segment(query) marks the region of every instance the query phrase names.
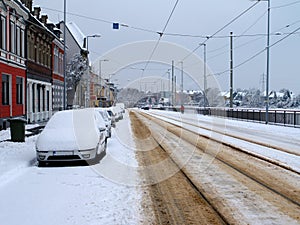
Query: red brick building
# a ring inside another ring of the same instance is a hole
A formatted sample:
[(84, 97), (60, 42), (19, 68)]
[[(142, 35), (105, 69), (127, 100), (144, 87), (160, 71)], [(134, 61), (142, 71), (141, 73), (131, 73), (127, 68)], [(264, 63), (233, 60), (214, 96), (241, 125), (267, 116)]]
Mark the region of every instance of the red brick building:
[(26, 97), (25, 93), (26, 71), (26, 60), (25, 58), (26, 54), (25, 50), (26, 42), (26, 21), (28, 18), (29, 11), (18, 1), (14, 1), (0, 0), (0, 73), (0, 128), (6, 127), (6, 120), (12, 117), (25, 116), (26, 112), (25, 107)]

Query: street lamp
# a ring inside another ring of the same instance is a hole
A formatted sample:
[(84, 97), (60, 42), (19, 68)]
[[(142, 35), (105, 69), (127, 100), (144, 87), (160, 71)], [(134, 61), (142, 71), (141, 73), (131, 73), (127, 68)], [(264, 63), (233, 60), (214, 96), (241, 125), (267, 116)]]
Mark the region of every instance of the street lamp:
[(269, 75), (270, 53), (270, 20), (270, 0), (266, 0), (268, 1), (268, 17), (267, 34), (267, 68), (266, 87), (266, 95), (267, 99), (266, 104), (266, 124), (268, 124), (269, 120)]
[(207, 84), (206, 69), (206, 45), (205, 43), (201, 43), (200, 46), (203, 46), (204, 50), (204, 57), (203, 55), (204, 59), (204, 72), (203, 70), (204, 74), (204, 93), (203, 91), (204, 97), (204, 106), (205, 108), (207, 103), (206, 100), (206, 94)]
[(67, 98), (66, 93), (66, 0), (64, 0), (64, 23), (63, 21), (64, 25), (63, 32), (64, 48), (63, 63), (64, 79), (63, 97), (63, 109), (66, 110), (66, 96)]
[(110, 60), (106, 59), (101, 59), (103, 60), (99, 60), (99, 76), (98, 76), (100, 80), (100, 87), (101, 85), (101, 79), (102, 71), (101, 73), (102, 69), (102, 62), (107, 62)]
[(267, 25), (267, 48), (266, 46), (267, 52), (267, 56), (266, 62), (267, 60), (266, 71), (266, 95), (265, 93), (266, 101), (266, 106), (265, 123), (268, 124), (269, 122), (269, 76), (270, 68), (269, 70), (270, 60), (270, 11), (271, 9), (270, 4), (270, 0), (255, 0), (258, 1), (266, 1), (268, 2)]
[(91, 38), (99, 38), (102, 36), (98, 34), (93, 34), (95, 35), (87, 35), (84, 39), (84, 46), (82, 47), (86, 47), (87, 51), (88, 49), (88, 39)]
[[(102, 36), (98, 34), (93, 34), (95, 35), (88, 35), (84, 38), (84, 42), (83, 47), (86, 47), (87, 50), (87, 54), (89, 54), (88, 43), (88, 39), (91, 38), (98, 38)], [(90, 106), (90, 72), (88, 68), (88, 78), (87, 91), (86, 106)], [(87, 60), (88, 64), (89, 67), (89, 60)]]

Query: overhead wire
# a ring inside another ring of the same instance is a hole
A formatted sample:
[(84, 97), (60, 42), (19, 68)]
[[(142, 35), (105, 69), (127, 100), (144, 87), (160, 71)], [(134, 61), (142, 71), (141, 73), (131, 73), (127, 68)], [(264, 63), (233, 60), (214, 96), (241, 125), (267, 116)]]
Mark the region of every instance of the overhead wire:
[(258, 1), (256, 2), (245, 10), (222, 27), (216, 31), (216, 32), (209, 36), (207, 36), (206, 40), (202, 43), (200, 43), (197, 47), (181, 60), (182, 61), (186, 60), (189, 57), (193, 54), (204, 44), (211, 38), (213, 37), (230, 25), (249, 11), (257, 5), (260, 1)]
[(144, 68), (142, 76), (144, 75), (144, 73), (148, 66), (156, 50), (157, 49), (160, 42), (169, 23), (178, 4), (179, 0), (176, 0), (176, 1), (168, 18), (167, 21), (164, 26), (163, 30), (160, 32), (158, 32), (159, 36), (158, 40), (157, 40), (156, 44), (153, 49), (148, 60), (147, 61)]
[(270, 7), (272, 8), (270, 9), (275, 9), (287, 7), (297, 4), (299, 4), (300, 2), (300, 0), (290, 3), (285, 4), (277, 6)]
[[(105, 23), (110, 24), (116, 23), (114, 22), (116, 21), (112, 21), (104, 19), (92, 17), (75, 13), (69, 12), (66, 13), (69, 15), (70, 15), (86, 19), (96, 21)], [(120, 23), (119, 22), (120, 26), (132, 29), (146, 32), (156, 34), (159, 32), (153, 30), (140, 27), (132, 26), (129, 25), (124, 23)], [(42, 8), (51, 11), (63, 13), (63, 11), (49, 8), (45, 7)]]
[[(233, 69), (235, 69), (251, 61), (255, 58), (262, 54), (264, 52), (269, 48), (269, 49), (273, 47), (278, 44), (292, 35), (296, 33), (300, 30), (300, 27), (299, 27), (293, 31), (289, 33), (284, 37), (275, 42), (268, 47), (265, 48), (258, 52), (252, 56), (250, 57), (246, 60), (233, 67)], [(217, 76), (221, 75), (230, 71), (230, 69), (228, 69), (221, 72), (212, 74), (210, 76), (214, 75)]]

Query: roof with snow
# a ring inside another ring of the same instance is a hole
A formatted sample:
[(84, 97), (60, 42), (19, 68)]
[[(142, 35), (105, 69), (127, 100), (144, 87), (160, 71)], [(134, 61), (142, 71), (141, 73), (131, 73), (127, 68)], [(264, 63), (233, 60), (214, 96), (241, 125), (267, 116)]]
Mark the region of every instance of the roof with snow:
[(69, 29), (70, 32), (73, 36), (78, 45), (82, 48), (83, 48), (83, 45), (85, 36), (79, 28), (75, 23), (71, 21), (66, 24), (68, 29)]

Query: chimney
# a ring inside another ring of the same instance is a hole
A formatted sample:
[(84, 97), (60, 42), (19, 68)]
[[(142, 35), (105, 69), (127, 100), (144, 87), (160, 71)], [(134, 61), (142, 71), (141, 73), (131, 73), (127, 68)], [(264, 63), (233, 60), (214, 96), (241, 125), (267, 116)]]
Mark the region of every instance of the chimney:
[(33, 15), (34, 15), (38, 20), (40, 16), (41, 8), (40, 7), (34, 7)]
[(48, 16), (46, 15), (42, 15), (40, 21), (45, 25), (47, 25)]
[(32, 12), (32, 8), (33, 0), (21, 0), (21, 1), (25, 6), (27, 8), (31, 11), (29, 12)]

